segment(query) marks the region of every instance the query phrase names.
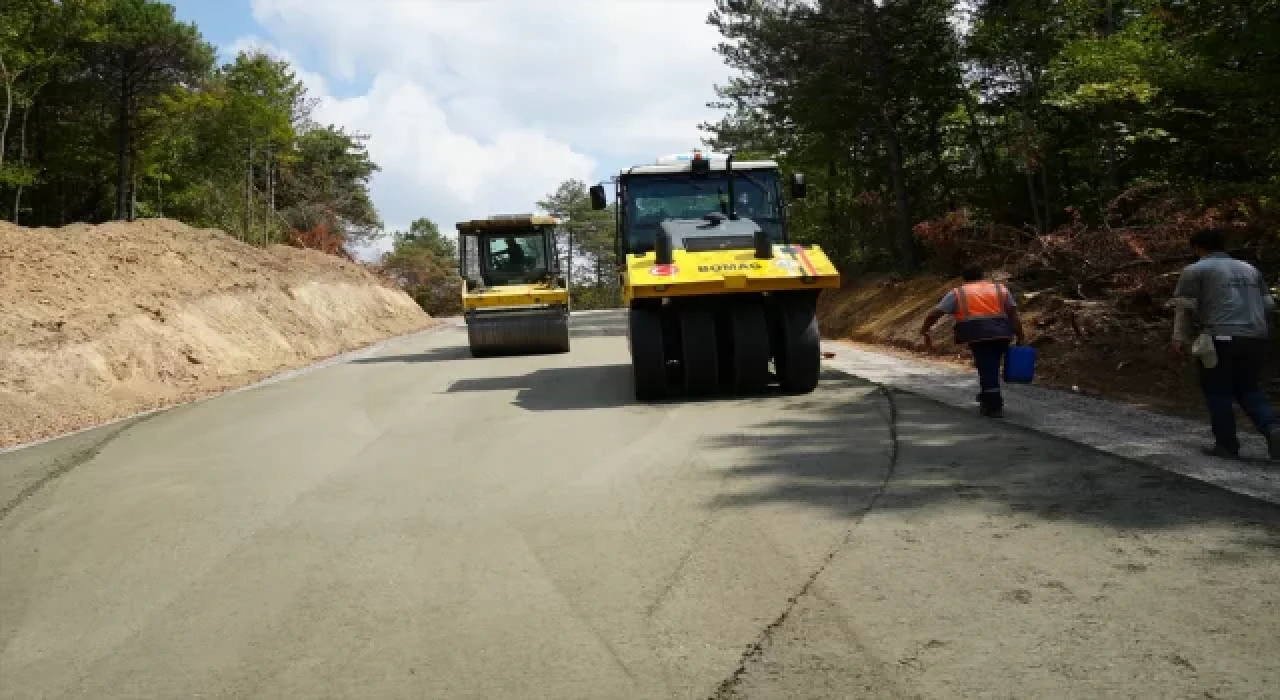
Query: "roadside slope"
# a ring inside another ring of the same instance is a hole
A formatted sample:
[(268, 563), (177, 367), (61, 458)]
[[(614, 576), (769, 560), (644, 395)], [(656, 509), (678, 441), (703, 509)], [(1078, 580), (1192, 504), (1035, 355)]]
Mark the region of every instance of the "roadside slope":
[(1, 447), (43, 438), (250, 383), (264, 376), (431, 325), (432, 321), (410, 298), (359, 265), (317, 252), (281, 246), (255, 248), (216, 230), (198, 230), (167, 219), (100, 225), (74, 225), (59, 229), (28, 229), (0, 223), (0, 443)]
[[(1112, 300), (1078, 301), (1046, 293), (1022, 293), (1014, 283), (1030, 343), (1039, 349), (1037, 385), (1071, 390), (1084, 395), (1109, 399), (1136, 407), (1189, 418), (1200, 418), (1203, 412), (1193, 369), (1189, 363), (1170, 356), (1166, 351), (1171, 322), (1160, 310), (1132, 309)], [(945, 319), (934, 332), (936, 352), (926, 353), (920, 342), (919, 329), (925, 316), (959, 280), (925, 275), (903, 279), (872, 275), (857, 279), (844, 288), (823, 294), (818, 308), (823, 337), (865, 344), (918, 358), (972, 367), (969, 353), (951, 342), (951, 320)], [(1274, 397), (1277, 393), (1273, 382), (1267, 387)]]

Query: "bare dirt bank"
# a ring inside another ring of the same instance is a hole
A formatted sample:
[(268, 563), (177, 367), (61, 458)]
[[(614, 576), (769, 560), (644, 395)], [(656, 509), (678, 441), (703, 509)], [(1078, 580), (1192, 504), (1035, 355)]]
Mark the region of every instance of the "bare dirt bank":
[(28, 229), (0, 223), (0, 447), (23, 443), (248, 384), (270, 374), (303, 365), (393, 336), (425, 328), (433, 322), (409, 297), (359, 265), (313, 251), (285, 247), (255, 248), (215, 230), (197, 230), (167, 219), (95, 226), (75, 225), (60, 229)]
[[(1039, 349), (1037, 385), (1066, 389), (1155, 411), (1190, 418), (1201, 418), (1203, 411), (1194, 369), (1189, 362), (1172, 357), (1166, 350), (1172, 321), (1161, 312), (1134, 311), (1110, 299), (1082, 302), (1048, 294), (1022, 293), (1017, 284), (1011, 285), (1022, 309), (1029, 342)], [(872, 275), (851, 281), (845, 288), (825, 293), (819, 302), (819, 320), (824, 337), (872, 345), (921, 359), (972, 366), (968, 351), (951, 343), (951, 320), (945, 319), (934, 330), (935, 352), (925, 352), (918, 331), (925, 316), (959, 280), (924, 275), (903, 279)], [(1271, 371), (1267, 387), (1273, 398), (1280, 398), (1280, 387)]]

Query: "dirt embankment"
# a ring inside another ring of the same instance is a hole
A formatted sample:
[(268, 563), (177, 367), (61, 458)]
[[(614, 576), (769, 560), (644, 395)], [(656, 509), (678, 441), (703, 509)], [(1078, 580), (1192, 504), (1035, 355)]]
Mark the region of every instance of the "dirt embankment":
[[(1110, 301), (1083, 302), (1045, 294), (1019, 294), (1018, 285), (1011, 285), (1018, 298), (1030, 343), (1039, 349), (1036, 383), (1106, 398), (1157, 411), (1194, 418), (1203, 415), (1194, 369), (1185, 361), (1174, 358), (1167, 351), (1172, 320), (1146, 310), (1132, 312)], [(920, 342), (919, 329), (926, 314), (959, 280), (925, 276), (905, 279), (869, 275), (840, 290), (824, 294), (818, 307), (823, 336), (878, 346), (922, 359), (972, 365), (966, 350), (951, 344), (951, 322), (946, 318), (934, 330), (935, 352), (926, 354)]]
[(361, 266), (318, 252), (279, 246), (261, 250), (215, 230), (198, 230), (166, 219), (94, 226), (76, 225), (60, 229), (28, 229), (0, 223), (0, 447), (26, 442), (251, 383), (263, 377), (430, 325), (432, 321), (410, 298)]

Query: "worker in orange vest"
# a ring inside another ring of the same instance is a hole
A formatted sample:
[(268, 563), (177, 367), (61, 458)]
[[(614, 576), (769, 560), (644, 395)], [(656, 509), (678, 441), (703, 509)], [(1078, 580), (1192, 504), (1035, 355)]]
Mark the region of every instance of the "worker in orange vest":
[(930, 330), (945, 314), (955, 317), (955, 343), (969, 345), (978, 372), (981, 391), (978, 398), (983, 416), (1002, 417), (1003, 399), (1001, 392), (1000, 373), (1004, 358), (1012, 340), (1020, 344), (1025, 340), (1024, 330), (1012, 294), (1002, 285), (986, 280), (983, 269), (972, 265), (963, 272), (964, 285), (950, 291), (926, 317), (921, 331), (926, 347), (932, 349)]

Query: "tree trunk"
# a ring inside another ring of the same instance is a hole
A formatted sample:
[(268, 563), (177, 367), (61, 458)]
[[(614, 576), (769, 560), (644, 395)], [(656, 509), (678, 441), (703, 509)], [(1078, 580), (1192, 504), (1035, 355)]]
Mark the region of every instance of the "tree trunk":
[(1059, 152), (1060, 162), (1060, 170), (1064, 193), (1064, 200), (1069, 206), (1073, 201), (1073, 195), (1075, 188), (1075, 183), (1072, 174), (1071, 162), (1068, 154), (1064, 151)]
[(834, 262), (839, 268), (848, 257), (845, 250), (847, 236), (840, 235), (839, 228), (839, 217), (837, 211), (838, 204), (836, 187), (837, 173), (837, 165), (834, 157), (829, 157), (828, 161), (826, 191), (826, 200), (828, 219), (828, 225), (832, 242), (839, 244), (832, 249), (835, 256)]
[(1106, 202), (1102, 203), (1104, 208), (1118, 193), (1117, 150), (1117, 123), (1114, 118), (1114, 110), (1110, 105), (1105, 108), (1106, 139), (1107, 159)]
[(934, 162), (933, 175), (935, 186), (940, 188), (942, 197), (949, 211), (953, 211), (957, 209), (955, 193), (950, 186), (949, 178), (943, 153), (940, 120), (941, 122), (942, 114), (935, 112), (929, 115), (928, 143), (931, 156)]
[(266, 231), (267, 243), (270, 243), (270, 232), (272, 227), (276, 224), (275, 207), (276, 167), (274, 161), (274, 149), (268, 151), (266, 167), (267, 188), (268, 194), (266, 206), (266, 214), (267, 220), (265, 230)]
[[(1113, 104), (1107, 104), (1104, 108), (1103, 123), (1106, 130), (1105, 134), (1107, 154), (1107, 175), (1105, 201), (1101, 203), (1104, 210), (1113, 198), (1118, 194), (1117, 153), (1117, 136), (1118, 126), (1115, 116), (1115, 110)], [(1105, 39), (1111, 37), (1115, 31), (1115, 5), (1114, 0), (1107, 0), (1106, 20), (1103, 35)]]
[(121, 89), (117, 127), (118, 131), (118, 160), (116, 214), (117, 221), (129, 219), (129, 185), (131, 181), (130, 158), (132, 147), (130, 89), (127, 72), (122, 70), (120, 89)]
[(250, 138), (247, 149), (246, 172), (245, 186), (244, 225), (243, 240), (248, 241), (252, 241), (252, 230), (253, 218), (252, 214), (253, 166), (254, 144)]
[(972, 95), (965, 91), (964, 105), (971, 132), (971, 136), (977, 147), (983, 171), (983, 178), (987, 187), (988, 207), (993, 210), (997, 207), (998, 195), (995, 185), (995, 165), (984, 135), (977, 120)]
[[(20, 131), (19, 166), (25, 166), (26, 160), (26, 139), (28, 120), (33, 100), (28, 102), (24, 109)], [(13, 223), (17, 226), (20, 222), (21, 201), (24, 190), (24, 187), (20, 182), (16, 188), (13, 213)]]
[(887, 51), (880, 28), (879, 8), (870, 0), (862, 0), (859, 6), (864, 15), (864, 25), (870, 34), (872, 64), (877, 90), (878, 111), (881, 122), (881, 139), (889, 158), (889, 171), (896, 213), (893, 231), (893, 237), (899, 260), (906, 270), (915, 270), (914, 241), (911, 228), (911, 215), (901, 143), (896, 129), (898, 120), (892, 105), (893, 88), (887, 65)]
[(3, 121), (0, 125), (0, 166), (4, 165), (7, 142), (7, 136), (12, 114), (13, 100), (13, 85), (16, 76), (10, 76), (6, 65), (3, 60), (2, 56), (0, 56), (0, 78), (4, 79), (6, 98), (6, 107)]
[(911, 228), (911, 214), (906, 182), (904, 163), (898, 136), (890, 121), (886, 118), (884, 129), (884, 138), (889, 157), (891, 184), (895, 202), (895, 241), (901, 261), (907, 270), (915, 270), (914, 240)]
[(1035, 187), (1035, 179), (1033, 173), (1030, 169), (1024, 169), (1025, 180), (1027, 184), (1029, 199), (1035, 222), (1036, 234), (1043, 234), (1046, 232), (1043, 224), (1040, 206), (1037, 197)]
[(1046, 155), (1042, 160), (1041, 174), (1042, 194), (1042, 199), (1044, 210), (1044, 223), (1046, 232), (1052, 231), (1054, 226), (1048, 175), (1048, 156)]

